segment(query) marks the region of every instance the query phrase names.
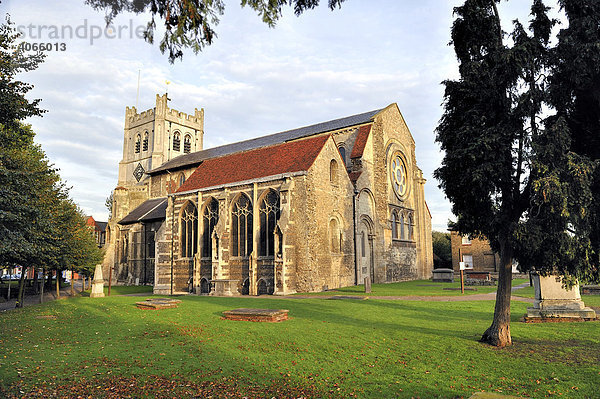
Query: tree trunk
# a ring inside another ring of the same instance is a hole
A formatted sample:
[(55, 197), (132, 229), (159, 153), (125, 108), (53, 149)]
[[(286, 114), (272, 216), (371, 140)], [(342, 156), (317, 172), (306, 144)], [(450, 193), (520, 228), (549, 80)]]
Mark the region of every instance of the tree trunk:
[(56, 272), (56, 299), (59, 299), (60, 297), (60, 273), (61, 271), (57, 269)]
[(19, 286), (16, 304), (16, 308), (22, 308), (24, 304), (24, 297), (25, 281), (25, 277), (27, 269), (26, 267), (22, 267), (21, 270), (21, 274), (19, 282)]
[(510, 308), (512, 277), (512, 259), (513, 249), (507, 243), (501, 243), (500, 256), (500, 265), (495, 307), (494, 316), (492, 324), (484, 333), (480, 341), (497, 347), (504, 347), (512, 344), (510, 332)]
[(11, 269), (13, 268), (9, 269), (9, 280), (8, 287), (7, 300), (10, 300), (11, 292), (12, 281), (13, 269)]
[(37, 270), (34, 266), (33, 269), (33, 274), (34, 272), (33, 284), (34, 292), (36, 295), (39, 291), (38, 282), (38, 275)]
[(41, 288), (40, 303), (43, 303), (44, 301), (44, 295), (45, 277), (45, 269), (42, 269), (42, 281)]

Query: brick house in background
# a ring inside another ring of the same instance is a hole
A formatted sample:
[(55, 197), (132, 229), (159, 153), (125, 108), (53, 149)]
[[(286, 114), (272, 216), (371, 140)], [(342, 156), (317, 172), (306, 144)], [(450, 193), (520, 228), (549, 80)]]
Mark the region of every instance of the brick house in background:
[(98, 246), (100, 248), (104, 247), (106, 240), (106, 230), (107, 222), (103, 222), (97, 221), (91, 216), (89, 216), (85, 224), (92, 230)]
[(460, 271), (459, 262), (464, 261), (467, 270), (493, 272), (497, 272), (500, 262), (499, 255), (494, 253), (490, 247), (488, 239), (471, 238), (464, 236), (455, 231), (451, 231), (452, 268), (456, 271)]

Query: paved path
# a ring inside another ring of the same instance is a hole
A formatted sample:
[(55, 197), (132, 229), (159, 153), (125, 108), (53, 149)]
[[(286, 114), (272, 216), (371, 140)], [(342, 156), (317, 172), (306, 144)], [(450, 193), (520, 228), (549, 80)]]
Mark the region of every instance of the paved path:
[[(339, 294), (331, 295), (303, 295), (283, 296), (283, 298), (296, 299), (328, 299), (344, 297), (350, 299), (361, 299), (365, 297), (372, 299), (387, 300), (427, 301), (450, 302), (471, 301), (496, 300), (496, 292), (481, 294), (454, 296), (376, 296), (372, 295), (368, 296), (357, 296), (340, 292)], [(511, 300), (533, 303), (534, 299), (530, 298), (511, 296)], [(523, 288), (529, 287), (529, 283), (527, 282), (511, 288), (513, 292)], [(271, 297), (266, 295), (260, 297)]]

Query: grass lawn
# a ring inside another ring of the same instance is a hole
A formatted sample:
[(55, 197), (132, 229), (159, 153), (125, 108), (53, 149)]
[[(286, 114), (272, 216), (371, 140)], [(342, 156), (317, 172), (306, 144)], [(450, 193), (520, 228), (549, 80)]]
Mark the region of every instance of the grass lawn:
[[(600, 377), (600, 322), (525, 324), (517, 321), (526, 311), (527, 303), (513, 301), (511, 328), (514, 346), (500, 350), (476, 342), (491, 321), (494, 301), (448, 302), (369, 300), (364, 301), (311, 299), (183, 297), (179, 308), (156, 311), (137, 309), (133, 304), (143, 298), (111, 296), (97, 299), (78, 297), (25, 308), (0, 314), (0, 382), (0, 396), (29, 397), (124, 397), (224, 397), (277, 398), (300, 397), (312, 398), (357, 396), (362, 398), (421, 397), (466, 397), (479, 390), (526, 396), (596, 397)], [(280, 323), (259, 323), (221, 320), (222, 311), (240, 307), (289, 308), (291, 320)]]
[[(364, 296), (454, 296), (480, 294), (486, 293), (495, 292), (497, 288), (496, 286), (472, 286), (474, 287), (465, 286), (465, 288), (473, 288), (476, 290), (465, 290), (465, 294), (461, 294), (460, 287), (460, 279), (452, 283), (447, 283), (433, 282), (430, 280), (419, 280), (396, 283), (380, 284), (373, 284), (371, 293), (367, 295), (364, 291), (364, 285), (352, 286), (316, 293), (304, 294), (298, 294), (296, 295), (322, 296), (341, 295)], [(512, 284), (515, 286), (529, 281), (527, 279), (514, 279)], [(452, 288), (456, 290), (444, 290), (444, 288)]]

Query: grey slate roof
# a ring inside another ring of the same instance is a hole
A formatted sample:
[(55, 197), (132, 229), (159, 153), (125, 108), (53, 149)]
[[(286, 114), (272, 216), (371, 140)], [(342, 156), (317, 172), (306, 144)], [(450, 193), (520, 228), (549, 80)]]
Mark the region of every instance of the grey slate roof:
[(165, 219), (167, 204), (167, 198), (165, 197), (159, 198), (149, 199), (137, 207), (124, 218), (117, 223), (123, 225), (131, 224), (141, 222), (149, 222), (151, 221)]
[(96, 221), (96, 224), (100, 230), (100, 231), (104, 232), (108, 223), (106, 222), (102, 222)]
[(371, 121), (373, 117), (384, 109), (380, 109), (316, 124), (282, 132), (239, 142), (225, 145), (179, 156), (148, 172), (149, 175), (156, 174), (163, 171), (177, 169), (196, 164), (200, 164), (203, 160), (272, 145), (277, 144), (329, 131), (336, 130), (355, 125), (366, 123)]

